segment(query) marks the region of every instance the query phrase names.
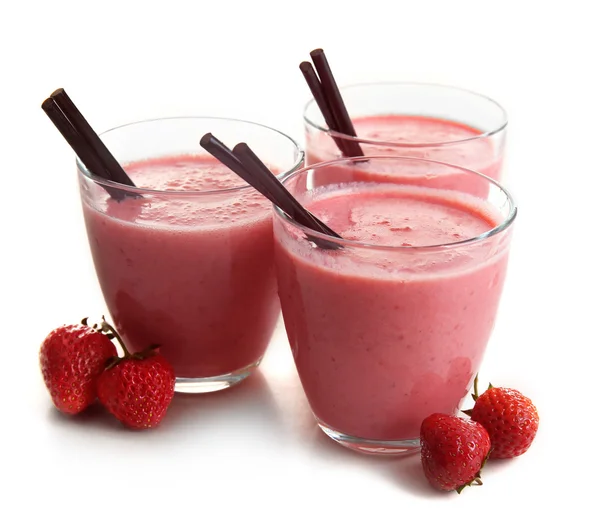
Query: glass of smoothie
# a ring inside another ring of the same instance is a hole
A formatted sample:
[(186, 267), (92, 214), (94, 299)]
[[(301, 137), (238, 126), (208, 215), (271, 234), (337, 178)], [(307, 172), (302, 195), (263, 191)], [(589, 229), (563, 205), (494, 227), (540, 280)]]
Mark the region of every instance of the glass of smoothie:
[[(481, 174), (457, 166), (404, 157), (368, 157), (370, 164), (397, 174), (394, 183), (380, 177), (366, 182), (361, 174), (340, 183), (337, 174), (341, 166), (353, 172), (358, 158), (333, 161), (310, 166), (287, 176), (284, 183), (306, 208), (344, 238), (338, 239), (306, 229), (275, 208), (275, 259), (283, 317), (297, 371), (307, 398), (319, 426), (331, 438), (349, 448), (368, 453), (397, 454), (418, 449), (420, 424), (431, 412), (457, 413), (479, 368), (493, 328), (505, 277), (516, 207), (510, 194), (493, 180)], [(416, 185), (399, 181), (407, 170), (415, 167), (432, 167), (449, 175), (464, 174), (484, 197), (447, 187), (440, 188), (434, 180)], [(333, 246), (317, 247), (306, 237), (317, 237)], [(315, 187), (307, 187), (307, 175), (315, 175)]]
[[(488, 97), (466, 90), (449, 86), (420, 83), (372, 83), (347, 86), (339, 89), (358, 136), (352, 137), (329, 130), (314, 99), (306, 105), (304, 115), (307, 165), (343, 157), (334, 139), (357, 142), (365, 155), (407, 156), (454, 164), (480, 172), (496, 180), (501, 180), (503, 158), (507, 128), (507, 114), (500, 105)], [(400, 170), (377, 169), (372, 162), (360, 170), (364, 177), (384, 177), (387, 181), (418, 182), (425, 175), (434, 176), (437, 186), (473, 191), (469, 175), (432, 164), (415, 163)], [(347, 176), (355, 178), (355, 173), (339, 168), (337, 175), (341, 181)]]
[(214, 132), (226, 143), (248, 142), (276, 173), (286, 175), (303, 165), (304, 155), (293, 139), (269, 127), (247, 121), (204, 117), (182, 117), (135, 122), (103, 133), (101, 138), (134, 182), (135, 188), (113, 183), (93, 175), (78, 162), (80, 191), (87, 234), (100, 286), (112, 320), (130, 350), (139, 351), (153, 344), (159, 345), (161, 353), (172, 363), (176, 376), (176, 392), (208, 392), (223, 389), (242, 381), (257, 367), (267, 348), (280, 312), (273, 258), (272, 210), (269, 202), (231, 171), (199, 147), (199, 139), (207, 132)]

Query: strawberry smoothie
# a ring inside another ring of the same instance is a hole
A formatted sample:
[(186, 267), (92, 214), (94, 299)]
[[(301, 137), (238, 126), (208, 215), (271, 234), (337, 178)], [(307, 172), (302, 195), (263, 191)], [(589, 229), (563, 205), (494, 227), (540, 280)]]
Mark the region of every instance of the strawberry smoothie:
[(151, 344), (159, 344), (164, 355), (172, 364), (179, 380), (222, 376), (247, 369), (260, 361), (270, 340), (280, 308), (277, 296), (273, 257), (271, 206), (265, 199), (219, 162), (206, 156), (182, 155), (125, 163), (124, 168), (138, 188), (155, 190), (137, 198), (129, 197), (121, 201), (110, 198), (106, 192), (82, 176), (83, 211), (94, 262), (106, 303), (117, 328), (130, 349), (137, 352)]
[[(357, 138), (339, 134), (333, 134), (344, 142), (353, 139), (358, 142), (365, 156), (406, 156), (453, 164), (482, 173), (498, 181), (504, 176), (502, 168), (507, 130), (507, 115), (504, 109), (492, 99), (478, 93), (448, 85), (402, 82), (350, 84), (341, 88), (340, 92), (356, 131)], [(466, 181), (470, 177), (459, 170), (452, 170), (431, 164), (423, 171), (417, 162), (393, 171), (376, 169), (370, 161), (354, 165), (364, 178), (404, 183), (421, 183), (425, 174), (435, 179), (427, 179), (427, 185), (473, 192), (473, 185)], [(304, 113), (307, 165), (341, 158), (342, 154), (332, 136), (315, 101), (307, 102)], [(348, 173), (342, 169), (337, 173), (340, 180), (345, 180)], [(473, 193), (482, 196), (486, 193)]]
[[(502, 156), (498, 154), (491, 139), (481, 137), (482, 131), (459, 122), (424, 116), (402, 115), (381, 115), (354, 118), (353, 122), (365, 156), (405, 156), (425, 159), (459, 165), (482, 173), (496, 180), (500, 179)], [(396, 168), (377, 167), (367, 161), (353, 166), (364, 181), (375, 178), (384, 181), (407, 183), (419, 183), (424, 175), (434, 176), (436, 187), (455, 189), (472, 192), (473, 187), (469, 182), (471, 177), (460, 170), (449, 170), (443, 166), (437, 167), (433, 164), (414, 163), (400, 170)], [(306, 138), (307, 164), (313, 164), (339, 158), (341, 154), (333, 139), (325, 132), (308, 132)], [(344, 181), (350, 172), (341, 167), (338, 172), (338, 180)], [(351, 173), (356, 178), (356, 173)]]
[[(275, 254), (282, 311), (296, 366), (305, 392), (319, 425), (333, 438), (350, 447), (369, 452), (401, 452), (416, 447), (421, 421), (432, 412), (454, 413), (466, 395), (482, 359), (493, 327), (505, 277), (511, 229), (503, 230), (514, 219), (487, 201), (459, 191), (411, 185), (355, 182), (318, 187), (300, 197), (312, 212), (344, 237), (343, 248), (331, 251), (310, 246), (300, 227), (278, 214), (275, 220)], [(314, 171), (329, 170), (335, 179), (335, 166), (325, 166)], [(464, 243), (493, 230), (491, 236)], [(491, 184), (496, 197), (505, 192)], [(473, 173), (475, 184), (486, 178)]]

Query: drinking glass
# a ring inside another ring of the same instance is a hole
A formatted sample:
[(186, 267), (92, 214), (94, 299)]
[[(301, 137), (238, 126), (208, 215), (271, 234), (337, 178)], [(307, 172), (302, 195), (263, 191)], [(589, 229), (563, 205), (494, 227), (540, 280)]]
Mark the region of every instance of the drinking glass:
[[(511, 195), (490, 177), (453, 165), (411, 157), (368, 157), (369, 166), (388, 170), (403, 179), (404, 169), (432, 167), (450, 175), (460, 170), (483, 196), (449, 188), (440, 189), (434, 179), (424, 178), (419, 185), (377, 178), (366, 181), (360, 170), (367, 165), (362, 158), (341, 159), (309, 166), (286, 176), (283, 183), (313, 213), (345, 238), (341, 239), (321, 234), (299, 225), (276, 207), (274, 216), (275, 258), (283, 317), (299, 378), (318, 425), (330, 437), (345, 446), (362, 452), (398, 454), (418, 449), (421, 421), (433, 412), (456, 414), (469, 390), (483, 358), (494, 324), (506, 274), (513, 225), (517, 211)], [(337, 173), (341, 167), (357, 176), (340, 183)], [(318, 247), (306, 237), (317, 238), (331, 246)], [(317, 180), (312, 188), (306, 180), (311, 174)]]
[[(484, 174), (498, 181), (502, 181), (502, 168), (507, 130), (507, 113), (497, 102), (483, 95), (456, 87), (432, 84), (395, 82), (359, 84), (342, 87), (340, 91), (359, 137), (352, 137), (329, 130), (314, 99), (307, 103), (304, 113), (306, 164), (313, 164), (338, 158), (342, 155), (334, 140), (358, 142), (364, 155), (408, 156), (458, 165)], [(459, 171), (452, 171), (429, 164), (423, 169), (423, 163), (414, 163), (411, 170), (407, 164), (402, 170), (403, 178), (396, 179), (403, 184), (409, 176), (415, 183), (423, 174), (436, 175), (436, 183), (441, 187), (458, 188), (468, 191), (474, 189), (469, 183), (470, 177)], [(367, 176), (381, 176), (393, 182), (398, 171), (378, 170), (364, 168), (362, 172)], [(336, 176), (341, 180), (355, 175), (340, 168)]]
[[(277, 130), (249, 121), (203, 117), (179, 117), (136, 122), (102, 133), (102, 139), (128, 173), (138, 171), (138, 188), (118, 184), (94, 176), (78, 161), (80, 194), (89, 243), (98, 279), (110, 316), (129, 349), (135, 352), (154, 344), (173, 366), (176, 374), (176, 392), (206, 392), (224, 389), (245, 379), (259, 364), (269, 343), (280, 311), (273, 260), (272, 212), (270, 204), (242, 180), (231, 173), (228, 180), (223, 177), (223, 167), (199, 146), (199, 139), (209, 131), (231, 146), (241, 141), (246, 142), (280, 175), (288, 174), (303, 165), (303, 153), (295, 141)], [(202, 189), (198, 188), (187, 175), (201, 178)]]

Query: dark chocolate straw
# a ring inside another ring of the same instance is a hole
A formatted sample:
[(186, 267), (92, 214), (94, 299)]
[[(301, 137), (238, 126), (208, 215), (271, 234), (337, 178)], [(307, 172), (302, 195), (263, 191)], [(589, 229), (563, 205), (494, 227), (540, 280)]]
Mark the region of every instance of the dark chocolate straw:
[[(42, 104), (42, 108), (58, 130), (88, 170), (106, 180), (111, 180), (107, 172), (92, 149), (78, 132), (71, 124), (65, 115), (56, 104), (53, 98), (48, 98)], [(125, 197), (125, 193), (121, 190), (106, 186), (105, 188), (112, 197), (119, 200)]]
[(240, 161), (224, 143), (210, 133), (206, 133), (200, 140), (200, 145), (212, 155), (248, 183), (250, 176)]
[[(200, 141), (200, 145), (207, 151), (258, 191), (295, 221), (317, 232), (340, 238), (342, 238), (313, 215), (299, 203), (244, 142), (236, 145), (233, 152), (210, 133), (206, 133)], [(309, 236), (308, 239), (320, 247), (326, 249), (336, 249), (341, 247), (337, 244), (315, 237)]]
[(343, 238), (317, 218), (299, 203), (298, 201), (272, 173), (267, 167), (256, 155), (246, 143), (239, 143), (233, 149), (233, 153), (244, 165), (248, 171), (252, 172), (252, 177), (260, 182), (269, 188), (270, 192), (275, 194), (276, 198), (279, 202), (278, 207), (284, 209), (283, 202), (285, 205), (285, 212), (294, 220), (312, 229), (334, 237)]
[[(328, 102), (323, 93), (321, 84), (312, 64), (309, 62), (305, 61), (300, 64), (300, 69), (319, 108), (329, 129), (336, 131), (337, 123), (329, 107)], [(333, 140), (341, 152), (343, 156), (349, 156), (350, 151), (345, 145), (347, 140), (332, 136)]]
[[(357, 137), (353, 124), (347, 110), (323, 49), (315, 49), (310, 54), (319, 77), (321, 83), (322, 91), (336, 124), (335, 130), (348, 136)], [(362, 156), (364, 155), (358, 142), (348, 138), (346, 145), (347, 150), (354, 156)]]
[(63, 88), (59, 88), (54, 92), (50, 96), (66, 116), (92, 149), (110, 176), (110, 180), (124, 185), (136, 187), (133, 182), (90, 125), (67, 94)]

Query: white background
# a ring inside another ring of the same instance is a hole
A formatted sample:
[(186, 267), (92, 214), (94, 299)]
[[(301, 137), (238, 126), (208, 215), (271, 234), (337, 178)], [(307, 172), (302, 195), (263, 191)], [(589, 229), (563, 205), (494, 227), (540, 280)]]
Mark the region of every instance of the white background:
[[(556, 511), (562, 516), (589, 508), (580, 516), (592, 518), (598, 466), (597, 366), (598, 340), (600, 137), (599, 27), (590, 1), (400, 1), (330, 2), (322, 0), (152, 2), (57, 0), (53, 2), (10, 1), (0, 6), (0, 116), (2, 357), (0, 361), (0, 518), (21, 518), (28, 512), (61, 517), (244, 517), (368, 517), (447, 516), (523, 517)], [(422, 475), (418, 458), (382, 459), (356, 455), (332, 443), (315, 427), (300, 388), (284, 333), (279, 329), (259, 374), (232, 391), (197, 397), (176, 397), (163, 424), (154, 431), (131, 433), (102, 413), (89, 413), (81, 419), (66, 419), (54, 411), (41, 379), (37, 356), (40, 342), (53, 327), (105, 312), (90, 258), (81, 218), (72, 152), (39, 107), (52, 90), (63, 86), (98, 132), (137, 119), (168, 115), (212, 115), (240, 117), (267, 123), (302, 139), (301, 110), (309, 94), (297, 66), (314, 47), (324, 47), (340, 84), (379, 80), (431, 81), (468, 87), (498, 100), (509, 112), (508, 182), (520, 207), (508, 278), (495, 333), (480, 373), (483, 380), (520, 389), (537, 403), (541, 418), (540, 432), (531, 450), (516, 460), (488, 465), (482, 487), (468, 489), (459, 496), (431, 491)]]

